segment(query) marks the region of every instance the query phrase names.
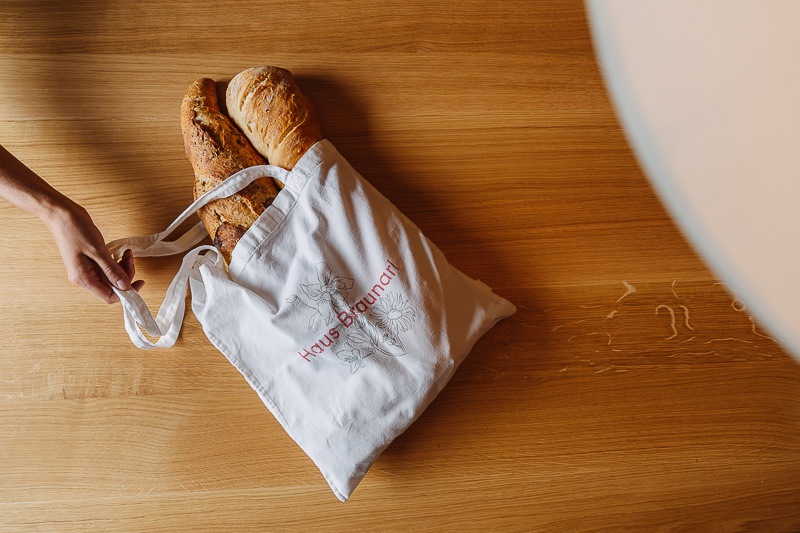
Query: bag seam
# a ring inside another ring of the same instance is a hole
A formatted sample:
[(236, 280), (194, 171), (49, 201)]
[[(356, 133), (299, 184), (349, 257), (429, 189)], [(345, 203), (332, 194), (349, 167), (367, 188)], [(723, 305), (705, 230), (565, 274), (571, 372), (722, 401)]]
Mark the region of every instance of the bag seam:
[[(325, 163), (325, 159), (321, 158), (318, 164), (309, 172), (305, 173), (305, 179), (303, 185), (296, 193), (295, 200), (273, 228), (254, 246), (247, 258), (242, 261), (237, 277), (241, 275), (247, 265), (255, 255), (257, 250), (275, 234), (282, 226), (300, 201), (300, 197), (306, 188), (310, 180), (310, 176), (316, 173), (321, 166)], [(341, 155), (337, 153), (337, 157), (334, 160), (338, 159)], [(258, 224), (258, 218), (254, 224)], [(265, 211), (262, 216), (267, 212)]]

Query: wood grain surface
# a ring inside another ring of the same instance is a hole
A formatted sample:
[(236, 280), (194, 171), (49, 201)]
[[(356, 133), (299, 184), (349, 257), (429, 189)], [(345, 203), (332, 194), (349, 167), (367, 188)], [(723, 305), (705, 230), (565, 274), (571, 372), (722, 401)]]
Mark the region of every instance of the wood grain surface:
[[(519, 311), (487, 333), (424, 415), (384, 452), (347, 504), (338, 503), (312, 462), (295, 445), (234, 368), (209, 343), (191, 312), (174, 349), (139, 351), (127, 340), (119, 305), (107, 306), (68, 282), (52, 236), (35, 217), (0, 202), (3, 248), (0, 268), (0, 531), (629, 531), (800, 531), (800, 368), (747, 313), (747, 307), (706, 269), (667, 216), (629, 149), (602, 83), (581, 2), (479, 1), (158, 1), (0, 0), (0, 142), (49, 182), (88, 209), (107, 240), (161, 231), (191, 200), (193, 175), (182, 144), (178, 110), (185, 90), (199, 76), (225, 80), (251, 65), (272, 64), (289, 68), (318, 109), (324, 133), (355, 168), (423, 229), (455, 266), (517, 304)], [(137, 260), (145, 300), (157, 306), (180, 260), (175, 258)]]

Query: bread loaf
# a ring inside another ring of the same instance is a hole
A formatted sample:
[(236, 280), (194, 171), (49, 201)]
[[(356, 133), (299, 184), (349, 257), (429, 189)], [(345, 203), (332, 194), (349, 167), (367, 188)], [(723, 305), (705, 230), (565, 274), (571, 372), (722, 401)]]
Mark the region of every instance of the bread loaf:
[[(241, 169), (268, 163), (290, 170), (308, 149), (322, 138), (320, 128), (313, 105), (300, 91), (289, 71), (277, 67), (263, 66), (249, 69), (238, 74), (229, 84), (226, 96), (228, 111), (242, 132), (220, 111), (214, 81), (205, 77), (197, 81), (187, 91), (182, 104), (181, 121), (186, 153), (193, 166), (195, 174), (194, 195), (195, 199)], [(261, 178), (231, 197), (214, 201), (199, 210), (198, 214), (226, 262), (230, 262), (232, 250), (247, 230), (272, 202), (279, 190), (272, 178)]]
[[(219, 109), (215, 82), (207, 77), (196, 81), (188, 90), (182, 102), (181, 123), (186, 153), (195, 171), (194, 194), (195, 200), (234, 173), (248, 167), (265, 164), (265, 160), (261, 157), (242, 134)], [(246, 231), (272, 202), (279, 191), (271, 178), (260, 178), (238, 193), (226, 198), (213, 201), (198, 211), (198, 215), (226, 261), (230, 262), (232, 249)]]
[(323, 137), (314, 107), (297, 86), (289, 70), (271, 66), (261, 66), (248, 69), (235, 76), (228, 85), (226, 99), (228, 113), (235, 124), (239, 127), (259, 153), (265, 157), (269, 163), (290, 170), (308, 149)]

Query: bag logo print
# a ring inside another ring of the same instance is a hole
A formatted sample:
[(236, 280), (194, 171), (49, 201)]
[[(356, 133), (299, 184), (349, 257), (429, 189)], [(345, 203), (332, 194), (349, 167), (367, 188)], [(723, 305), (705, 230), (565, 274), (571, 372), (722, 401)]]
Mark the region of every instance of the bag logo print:
[(416, 316), (408, 300), (399, 293), (386, 290), (401, 269), (387, 259), (387, 265), (370, 291), (353, 305), (348, 304), (346, 299), (354, 284), (354, 279), (335, 275), (327, 264), (323, 262), (316, 265), (317, 276), (319, 283), (301, 284), (302, 294), (293, 294), (287, 299), (287, 303), (298, 303), (308, 308), (311, 312), (308, 324), (308, 330), (331, 326), (335, 321), (339, 321), (309, 349), (298, 350), (298, 354), (307, 361), (333, 347), (334, 342), (344, 333), (344, 349), (334, 350), (338, 359), (354, 373), (365, 366), (364, 360), (374, 355), (401, 356), (407, 354), (399, 335), (412, 329)]
[(343, 306), (347, 307), (345, 299), (354, 282), (352, 278), (337, 277), (333, 274), (327, 264), (319, 263), (316, 267), (319, 284), (300, 284), (302, 291), (308, 297), (308, 301), (298, 295), (293, 295), (288, 298), (289, 303), (298, 301), (316, 312), (311, 315), (308, 324), (308, 329), (312, 330), (321, 325), (329, 325), (336, 316), (336, 309)]

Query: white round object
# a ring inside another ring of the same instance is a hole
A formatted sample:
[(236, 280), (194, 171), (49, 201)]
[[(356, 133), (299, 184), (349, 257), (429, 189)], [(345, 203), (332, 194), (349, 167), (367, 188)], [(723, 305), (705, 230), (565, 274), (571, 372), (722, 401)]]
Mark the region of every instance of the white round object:
[(800, 357), (800, 244), (797, 233), (800, 228), (800, 56), (800, 3), (792, 0), (753, 1), (737, 0), (586, 0), (597, 54), (609, 89), (629, 139), (648, 177), (685, 234), (719, 277), (726, 281), (755, 317), (796, 356)]

